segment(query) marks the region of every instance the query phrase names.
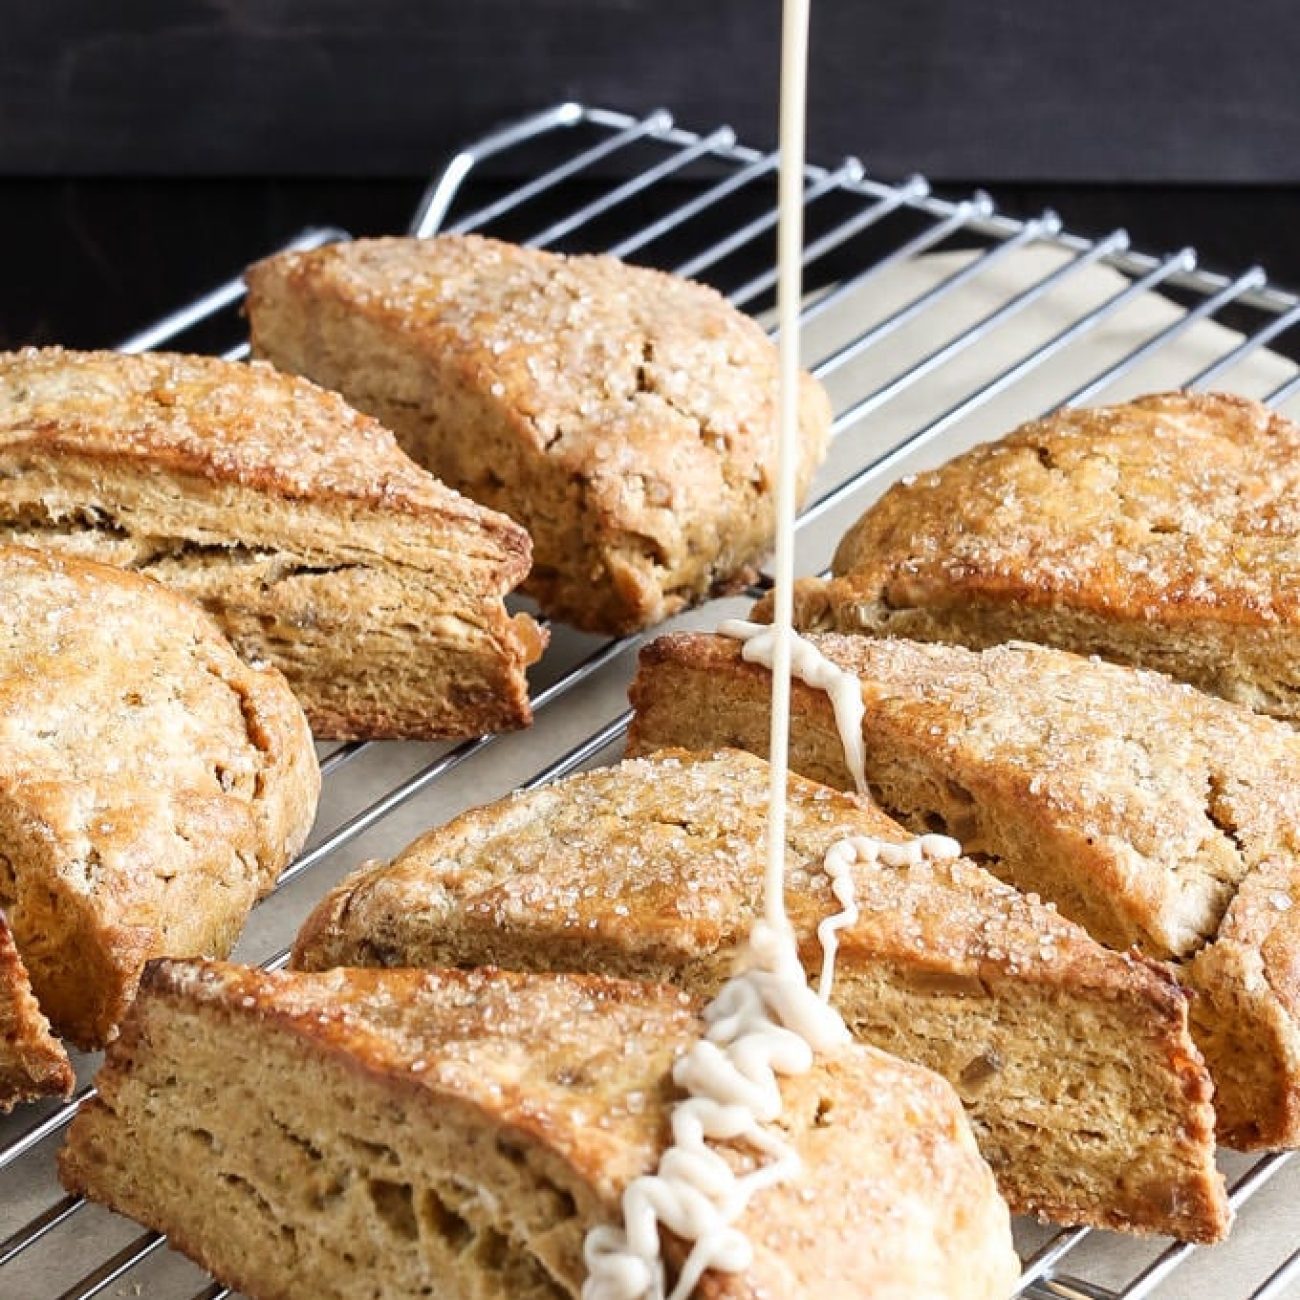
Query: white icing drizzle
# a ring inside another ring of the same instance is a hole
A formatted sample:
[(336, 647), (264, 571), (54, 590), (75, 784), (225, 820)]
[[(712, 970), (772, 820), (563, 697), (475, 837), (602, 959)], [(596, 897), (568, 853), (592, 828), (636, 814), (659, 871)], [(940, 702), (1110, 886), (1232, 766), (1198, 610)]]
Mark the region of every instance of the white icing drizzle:
[(839, 932), (855, 924), (859, 916), (854, 887), (853, 868), (857, 863), (877, 863), (894, 868), (918, 865), (923, 861), (953, 861), (961, 855), (961, 844), (947, 836), (928, 834), (900, 843), (864, 836), (854, 836), (835, 842), (826, 853), (823, 866), (830, 879), (832, 891), (842, 910), (823, 919), (816, 930), (824, 954), (817, 993), (823, 1002), (828, 1002), (833, 988), (834, 969), (839, 943)]
[[(847, 1043), (851, 1035), (830, 1002), (840, 933), (859, 919), (852, 869), (858, 862), (900, 867), (959, 857), (961, 846), (946, 836), (926, 835), (900, 844), (860, 835), (834, 842), (823, 863), (840, 910), (822, 920), (816, 932), (824, 956), (817, 993), (810, 989), (785, 912), (783, 860), (784, 816), (769, 819), (769, 862), (765, 883), (766, 919), (755, 922), (740, 973), (728, 981), (704, 1011), (705, 1035), (675, 1063), (673, 1079), (688, 1094), (671, 1111), (672, 1143), (661, 1157), (655, 1173), (634, 1179), (622, 1195), (623, 1226), (596, 1226), (585, 1238), (583, 1300), (665, 1300), (665, 1272), (661, 1254), (660, 1225), (693, 1244), (667, 1300), (687, 1300), (705, 1270), (740, 1272), (752, 1263), (752, 1244), (734, 1226), (756, 1192), (796, 1177), (801, 1166), (796, 1151), (769, 1127), (783, 1109), (777, 1075), (802, 1074), (813, 1066), (814, 1053)], [(858, 677), (829, 661), (812, 643), (784, 627), (786, 656), (781, 656), (781, 628), (728, 619), (717, 630), (742, 641), (744, 659), (765, 665), (777, 680), (777, 660), (788, 659), (787, 684), (792, 675), (830, 696), (844, 753), (858, 790), (865, 793), (864, 706)], [(766, 1160), (739, 1176), (710, 1140), (744, 1145)], [(788, 732), (790, 695), (773, 690), (773, 737)], [(788, 774), (785, 749), (781, 746), (773, 798), (784, 799)]]
[[(791, 673), (810, 687), (826, 692), (832, 705), (846, 762), (858, 793), (866, 793), (865, 754), (862, 725), (865, 714), (861, 685), (856, 675), (834, 664), (810, 641), (796, 633), (791, 636)], [(743, 642), (742, 657), (748, 662), (761, 664), (773, 672), (777, 631), (774, 626), (732, 619), (722, 621), (716, 630), (720, 634)]]
[[(811, 1068), (815, 1053), (846, 1043), (850, 1036), (840, 1016), (810, 990), (790, 934), (759, 921), (752, 930), (743, 971), (728, 981), (704, 1011), (705, 1035), (674, 1064), (673, 1081), (689, 1095), (674, 1106), (671, 1118), (673, 1142), (661, 1157), (656, 1174), (636, 1178), (623, 1193), (624, 1227), (597, 1227), (587, 1234), (583, 1253), (588, 1272), (582, 1300), (657, 1300), (664, 1295), (664, 1274), (660, 1251), (660, 1224), (693, 1245), (667, 1300), (685, 1300), (707, 1268), (736, 1273), (750, 1266), (753, 1251), (747, 1237), (732, 1226), (756, 1192), (795, 1177), (801, 1167), (797, 1153), (767, 1125), (777, 1118), (783, 1108), (777, 1075), (800, 1075)], [(725, 1157), (707, 1144), (711, 1140), (743, 1144), (767, 1160), (738, 1177)]]

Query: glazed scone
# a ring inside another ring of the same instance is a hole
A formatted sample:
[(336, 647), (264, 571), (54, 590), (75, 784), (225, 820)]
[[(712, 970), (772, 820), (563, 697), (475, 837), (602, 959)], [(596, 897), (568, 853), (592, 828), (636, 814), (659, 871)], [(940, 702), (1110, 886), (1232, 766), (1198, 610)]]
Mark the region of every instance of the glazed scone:
[[(392, 427), (409, 454), (453, 487), (524, 524), (532, 538), (536, 563), (524, 587), (548, 614), (594, 632), (629, 633), (750, 579), (775, 530), (777, 353), (760, 328), (710, 288), (605, 256), (562, 256), (474, 236), (447, 235), (432, 239), (372, 239), (277, 255), (249, 269), (247, 310), (254, 353), (336, 390)], [(801, 393), (799, 491), (805, 492), (825, 451), (831, 413), (821, 385), (805, 374)]]
[[(358, 971), (274, 974), (221, 964), (163, 962), (151, 967), (132, 1012), (97, 1081), (100, 1096), (76, 1117), (59, 1166), (66, 1186), (154, 1227), (225, 1283), (259, 1300), (332, 1300), (425, 1295), (450, 1300), (558, 1300), (579, 1295), (585, 1273), (581, 1245), (589, 1227), (619, 1221), (621, 1191), (634, 1177), (653, 1170), (668, 1138), (672, 1062), (703, 1032), (694, 1004), (673, 989), (596, 978), (476, 972)], [(758, 1193), (738, 1223), (754, 1245), (754, 1263), (742, 1273), (708, 1272), (693, 1293), (702, 1300), (754, 1300), (822, 1294), (852, 1300), (1005, 1300), (1018, 1275), (1007, 1215), (950, 1087), (928, 1072), (855, 1044), (820, 1059), (809, 1074), (783, 1079), (784, 1127), (804, 1166), (793, 1181)], [(682, 1260), (682, 1243), (664, 1234), (669, 1269)], [(720, 1146), (742, 1168), (754, 1159), (734, 1144)]]
[(529, 569), (529, 541), (519, 526), (444, 487), (402, 453), (389, 432), (330, 393), (260, 364), (249, 366), (206, 357), (30, 349), (0, 356), (0, 539), (105, 562), (147, 574), (205, 605), (244, 658), (281, 668), (321, 738), (466, 736), (524, 726), (531, 719), (523, 668), (541, 652), (538, 631), (522, 614), (512, 621), (501, 600)]
[(100, 565), (15, 547), (0, 549), (0, 785), (0, 901), (41, 1009), (57, 1031), (85, 1048), (103, 1045), (121, 1019), (146, 960), (157, 955), (225, 954), (234, 942), (254, 901), (270, 887), (307, 837), (321, 781), (305, 718), (279, 671), (244, 664), (201, 609), (146, 578)]
[(1300, 427), (1260, 403), (1231, 395), (1172, 392), (1102, 409), (1064, 409), (892, 487), (845, 536), (835, 555), (831, 579), (799, 583), (796, 619), (805, 630), (875, 633), (983, 647), (1019, 638), (1152, 668), (1281, 718), (1300, 721)]
[(19, 1103), (50, 1095), (68, 1096), (74, 1083), (73, 1072), (65, 1051), (55, 1038), (31, 991), (27, 974), (13, 941), (4, 913), (0, 910), (0, 1113), (6, 1113)]
[[(1215, 1170), (1210, 1080), (1188, 1032), (1186, 997), (1164, 971), (1143, 959), (1109, 952), (1033, 897), (1022, 896), (969, 861), (894, 867), (859, 865), (854, 872), (860, 919), (842, 934), (835, 986), (835, 1003), (857, 1038), (934, 1069), (952, 1082), (968, 1109), (978, 1141), (1013, 1209), (1063, 1221), (1216, 1241), (1230, 1220), (1221, 1180)], [(391, 864), (365, 867), (325, 898), (300, 931), (293, 962), (308, 967), (491, 964), (517, 969), (594, 970), (613, 976), (672, 981), (704, 997), (718, 991), (761, 904), (768, 774), (764, 762), (731, 750), (707, 757), (671, 752), (592, 772), (470, 812), (421, 838)], [(830, 844), (851, 834), (905, 840), (906, 832), (867, 803), (796, 777), (790, 782), (786, 901), (807, 968), (820, 968), (817, 924), (836, 910), (821, 863)]]
[[(1051, 900), (1102, 943), (1173, 961), (1178, 979), (1196, 992), (1191, 1004), (1192, 1029), (1214, 1078), (1219, 1135), (1226, 1144), (1245, 1149), (1300, 1146), (1300, 736), (1286, 725), (1150, 672), (1090, 660), (1045, 647), (1017, 643), (977, 652), (959, 647), (829, 634), (810, 638), (828, 659), (860, 678), (866, 708), (863, 726), (868, 782), (884, 808), (914, 829), (944, 828), (1000, 877)], [(633, 753), (676, 744), (706, 750), (725, 743), (767, 753), (770, 673), (741, 659), (739, 643), (724, 636), (666, 636), (644, 649), (632, 695), (636, 710), (629, 743)], [(827, 695), (795, 682), (790, 761), (798, 772), (841, 788), (852, 788)]]

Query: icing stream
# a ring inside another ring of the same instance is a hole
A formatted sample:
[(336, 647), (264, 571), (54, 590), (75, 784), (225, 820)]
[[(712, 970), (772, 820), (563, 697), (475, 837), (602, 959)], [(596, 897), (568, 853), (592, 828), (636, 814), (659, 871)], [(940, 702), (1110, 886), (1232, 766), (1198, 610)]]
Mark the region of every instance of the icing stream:
[[(783, 0), (778, 244), (779, 382), (779, 462), (777, 478), (775, 615), (771, 627), (730, 619), (717, 630), (742, 641), (745, 660), (766, 665), (772, 674), (771, 761), (763, 919), (754, 924), (738, 972), (704, 1009), (705, 1034), (674, 1063), (673, 1080), (687, 1095), (671, 1111), (672, 1144), (662, 1153), (655, 1172), (632, 1180), (622, 1195), (623, 1225), (591, 1228), (584, 1242), (583, 1300), (664, 1300), (666, 1284), (660, 1227), (692, 1245), (667, 1300), (687, 1300), (706, 1269), (737, 1273), (749, 1267), (754, 1252), (748, 1238), (734, 1226), (755, 1193), (798, 1176), (800, 1158), (775, 1125), (783, 1107), (778, 1077), (807, 1073), (816, 1053), (849, 1043), (847, 1027), (829, 1002), (840, 932), (858, 920), (852, 870), (858, 861), (903, 867), (927, 858), (955, 858), (960, 848), (946, 837), (926, 836), (902, 845), (857, 836), (832, 845), (823, 862), (841, 910), (818, 925), (823, 961), (818, 994), (810, 988), (784, 907), (784, 851), (791, 677), (828, 693), (848, 765), (858, 792), (866, 793), (862, 692), (857, 677), (835, 665), (793, 630), (793, 570), (798, 422), (798, 359), (802, 253), (803, 153), (809, 0)], [(712, 1141), (729, 1143), (726, 1151), (709, 1146)]]
[[(667, 1300), (686, 1300), (705, 1271), (743, 1272), (752, 1262), (752, 1246), (734, 1225), (756, 1192), (798, 1176), (798, 1154), (771, 1126), (782, 1109), (778, 1075), (802, 1074), (811, 1068), (815, 1053), (849, 1042), (847, 1027), (830, 1003), (840, 933), (858, 921), (853, 872), (859, 862), (899, 868), (959, 857), (960, 845), (946, 836), (926, 835), (901, 843), (854, 835), (831, 844), (822, 863), (840, 910), (823, 919), (816, 930), (823, 956), (817, 994), (809, 987), (784, 910), (783, 875), (770, 869), (783, 863), (784, 820), (769, 821), (770, 853), (765, 920), (755, 923), (740, 970), (704, 1010), (705, 1035), (675, 1063), (673, 1079), (689, 1095), (674, 1106), (671, 1117), (672, 1143), (662, 1155), (655, 1173), (636, 1178), (623, 1193), (623, 1227), (601, 1226), (588, 1232), (583, 1251), (588, 1272), (582, 1300), (664, 1300), (666, 1281), (661, 1253), (660, 1224), (692, 1246)], [(787, 674), (829, 694), (846, 760), (859, 792), (865, 793), (864, 705), (859, 681), (786, 626)], [(776, 672), (783, 641), (780, 628), (729, 619), (717, 631), (743, 641), (742, 657)], [(741, 1175), (711, 1141), (747, 1147), (759, 1163)], [(789, 696), (773, 690), (773, 734), (788, 732)], [(788, 764), (778, 762), (773, 797), (784, 799)]]
[(835, 842), (826, 853), (823, 866), (831, 882), (831, 889), (842, 910), (823, 919), (816, 930), (823, 956), (817, 995), (827, 1002), (833, 989), (834, 967), (839, 945), (838, 934), (856, 923), (859, 917), (852, 871), (856, 863), (875, 864), (896, 868), (918, 865), (923, 861), (953, 861), (961, 855), (961, 844), (947, 836), (928, 834), (900, 843), (864, 836), (855, 836)]
[[(814, 644), (796, 633), (791, 633), (791, 673), (804, 683), (827, 694), (832, 705), (846, 762), (858, 793), (866, 793), (864, 738), (862, 727), (865, 711), (860, 682), (856, 675), (836, 665), (818, 650)], [(733, 619), (722, 621), (716, 630), (720, 634), (743, 642), (742, 657), (748, 662), (761, 664), (771, 671), (774, 667), (777, 631), (774, 626)]]

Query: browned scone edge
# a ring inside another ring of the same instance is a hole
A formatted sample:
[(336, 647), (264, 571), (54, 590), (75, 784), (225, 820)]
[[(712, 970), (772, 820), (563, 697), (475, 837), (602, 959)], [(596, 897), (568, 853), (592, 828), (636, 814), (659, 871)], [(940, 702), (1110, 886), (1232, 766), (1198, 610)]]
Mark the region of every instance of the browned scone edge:
[(276, 664), (290, 680), (318, 736), (329, 739), (452, 738), (523, 727), (532, 719), (524, 669), (540, 655), (546, 636), (526, 615), (509, 616), (501, 600), (528, 572), (532, 550), (526, 532), (511, 520), (448, 489), (406, 457), (389, 431), (330, 392), (268, 366), (165, 353), (135, 356), (47, 348), (0, 354), (0, 539), (115, 565), (152, 577), (204, 605), (246, 660)]
[(17, 1104), (48, 1096), (70, 1096), (75, 1079), (67, 1054), (55, 1038), (31, 991), (29, 980), (13, 941), (4, 913), (0, 910), (0, 1113), (7, 1113)]

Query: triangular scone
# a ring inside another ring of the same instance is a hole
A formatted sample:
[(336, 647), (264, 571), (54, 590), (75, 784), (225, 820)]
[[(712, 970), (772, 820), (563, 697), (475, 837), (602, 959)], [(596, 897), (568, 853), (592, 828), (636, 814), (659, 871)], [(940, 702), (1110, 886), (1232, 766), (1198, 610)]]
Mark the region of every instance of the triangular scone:
[(1171, 392), (1103, 408), (1066, 408), (894, 486), (847, 533), (835, 554), (831, 581), (807, 580), (798, 585), (795, 620), (806, 630), (872, 633), (985, 646), (1020, 638), (1152, 668), (1276, 716), (1300, 721), (1300, 427), (1257, 401), (1224, 394)]
[[(861, 918), (843, 934), (834, 998), (851, 1029), (863, 1040), (929, 1066), (952, 1081), (969, 1110), (977, 1137), (1012, 1208), (1056, 1219), (1210, 1240), (1223, 1236), (1230, 1216), (1214, 1165), (1210, 1080), (1188, 1033), (1186, 998), (1159, 966), (1107, 951), (1035, 898), (1022, 896), (967, 860), (899, 868), (858, 866), (855, 877)], [(609, 975), (671, 980), (707, 996), (723, 982), (760, 903), (768, 779), (766, 763), (726, 750), (711, 757), (668, 753), (581, 775), (466, 814), (420, 839), (391, 865), (365, 868), (326, 897), (304, 926), (294, 952), (300, 966), (494, 963), (510, 968), (596, 970)], [(795, 777), (789, 787), (787, 904), (810, 972), (821, 965), (816, 925), (837, 908), (821, 864), (829, 845), (850, 834), (906, 839), (903, 830), (865, 802)]]
[[(667, 1140), (673, 1062), (703, 1031), (691, 1001), (672, 989), (596, 978), (477, 972), (347, 971), (272, 974), (223, 964), (163, 962), (151, 967), (133, 1010), (98, 1079), (99, 1099), (81, 1108), (60, 1161), (65, 1185), (159, 1230), (229, 1286), (263, 1297), (439, 1296), (442, 1300), (557, 1300), (578, 1295), (583, 1280), (582, 1243), (587, 1228), (620, 1220), (620, 1193), (633, 1177), (653, 1171)], [(782, 1080), (785, 1135), (803, 1159), (795, 1180), (757, 1193), (738, 1225), (754, 1244), (754, 1263), (742, 1274), (707, 1273), (693, 1294), (705, 1300), (824, 1295), (865, 1300), (1003, 1300), (1018, 1276), (1007, 1216), (950, 1088), (928, 1072), (855, 1044), (822, 1058), (808, 1074)], [(665, 1242), (669, 1265), (682, 1259), (681, 1242)]]
[(7, 1113), (17, 1103), (49, 1095), (69, 1095), (74, 1082), (73, 1072), (65, 1051), (52, 1035), (48, 1021), (40, 1011), (4, 915), (0, 910), (0, 1113)]
[(111, 567), (0, 545), (0, 900), (39, 1005), (57, 1031), (84, 1047), (103, 1045), (122, 1016), (146, 959), (160, 955), (226, 954), (257, 897), (267, 891), (307, 837), (321, 782), (305, 717), (278, 671), (244, 664), (201, 608), (147, 579)]
[[(1086, 659), (1044, 647), (1016, 643), (977, 652), (958, 647), (828, 634), (810, 638), (830, 660), (860, 677), (866, 709), (863, 727), (868, 780), (881, 805), (914, 829), (946, 829), (1001, 877), (1051, 900), (1103, 943), (1175, 960), (1178, 978), (1196, 991), (1191, 1012), (1193, 1030), (1215, 1080), (1219, 1137), (1245, 1149), (1300, 1145), (1300, 736), (1285, 725), (1156, 674)], [(633, 753), (675, 744), (704, 750), (730, 743), (763, 755), (767, 750), (770, 673), (742, 660), (739, 643), (726, 637), (666, 636), (645, 649), (632, 695), (637, 709), (630, 739)], [(790, 759), (798, 772), (842, 788), (852, 785), (826, 693), (795, 683)]]
[(541, 651), (537, 629), (522, 615), (512, 621), (501, 600), (529, 569), (529, 541), (521, 527), (449, 490), (405, 457), (388, 431), (325, 390), (261, 364), (249, 366), (205, 357), (29, 349), (0, 356), (0, 538), (142, 571), (205, 605), (243, 656), (280, 667), (301, 701), (318, 737), (457, 737), (519, 727), (531, 720), (523, 668)]
[[(743, 585), (770, 544), (774, 529), (776, 462), (776, 351), (759, 326), (706, 286), (602, 256), (567, 257), (475, 236), (450, 235), (432, 239), (369, 239), (277, 255), (249, 269), (247, 307), (254, 353), (336, 390), (392, 427), (409, 454), (455, 488), (521, 522), (532, 536), (536, 564), (524, 587), (549, 614), (590, 630), (622, 634), (650, 625), (721, 590)], [(819, 383), (802, 377), (798, 487), (803, 494), (825, 452), (831, 408)]]

